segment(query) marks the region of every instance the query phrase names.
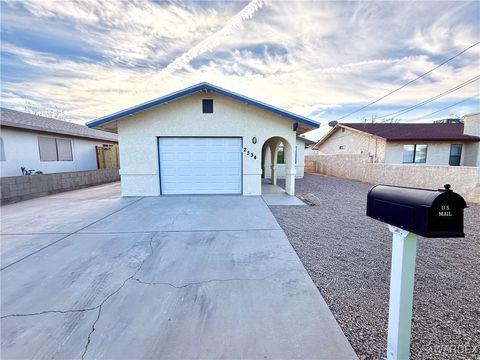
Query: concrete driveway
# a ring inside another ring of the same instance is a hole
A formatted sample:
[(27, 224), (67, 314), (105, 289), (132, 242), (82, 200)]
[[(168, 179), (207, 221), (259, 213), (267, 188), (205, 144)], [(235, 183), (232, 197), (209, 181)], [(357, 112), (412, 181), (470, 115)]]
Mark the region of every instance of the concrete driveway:
[(355, 354), (272, 214), (261, 197), (221, 196), (203, 196), (120, 198), (118, 184), (111, 184), (8, 205), (2, 208), (1, 289), (1, 350), (3, 359), (220, 359), (355, 359)]

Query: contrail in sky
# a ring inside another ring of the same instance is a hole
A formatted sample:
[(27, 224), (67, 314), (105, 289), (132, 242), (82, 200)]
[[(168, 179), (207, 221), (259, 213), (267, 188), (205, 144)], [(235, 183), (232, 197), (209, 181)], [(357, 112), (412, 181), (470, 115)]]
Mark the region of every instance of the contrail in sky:
[(189, 50), (178, 57), (152, 77), (143, 82), (142, 86), (153, 82), (171, 74), (176, 71), (181, 69), (187, 65), (188, 63), (202, 54), (212, 49), (221, 43), (223, 39), (229, 36), (233, 33), (241, 29), (243, 21), (251, 18), (255, 12), (265, 5), (265, 0), (253, 0), (239, 12), (231, 18), (228, 21), (224, 27)]

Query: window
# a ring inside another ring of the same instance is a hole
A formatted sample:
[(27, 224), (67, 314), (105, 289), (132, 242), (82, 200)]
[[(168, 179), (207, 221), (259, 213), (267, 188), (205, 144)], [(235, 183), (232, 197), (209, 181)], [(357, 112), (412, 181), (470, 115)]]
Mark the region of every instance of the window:
[(344, 150), (345, 149), (345, 145), (343, 145), (339, 146), (340, 151), (341, 150)]
[(420, 145), (416, 144), (414, 145), (404, 145), (403, 150), (403, 163), (424, 163), (426, 162), (427, 150), (427, 145)]
[(451, 144), (450, 151), (449, 165), (452, 166), (459, 166), (460, 164), (462, 149), (462, 144)]
[(71, 146), (71, 141), (66, 139), (56, 139), (57, 152), (59, 161), (73, 161), (72, 151)]
[(56, 143), (55, 138), (39, 137), (38, 138), (39, 149), (40, 155), (40, 161), (57, 161), (57, 154)]
[(202, 101), (203, 113), (213, 113), (213, 99), (203, 99)]
[(2, 137), (0, 137), (0, 161), (5, 161), (6, 159), (5, 154), (4, 143)]
[(284, 164), (285, 162), (284, 152), (284, 148), (283, 144), (280, 144), (279, 147), (277, 154), (277, 164)]
[(73, 157), (71, 144), (71, 140), (45, 137), (38, 137), (39, 150), (40, 156), (40, 161), (73, 161)]

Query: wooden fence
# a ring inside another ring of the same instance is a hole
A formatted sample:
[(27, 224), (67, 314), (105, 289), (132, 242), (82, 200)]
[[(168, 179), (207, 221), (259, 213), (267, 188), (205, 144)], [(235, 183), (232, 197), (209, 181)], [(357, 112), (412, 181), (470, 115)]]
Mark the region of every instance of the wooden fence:
[(97, 164), (97, 169), (119, 169), (119, 152), (117, 146), (108, 146), (110, 147), (102, 146), (96, 146)]

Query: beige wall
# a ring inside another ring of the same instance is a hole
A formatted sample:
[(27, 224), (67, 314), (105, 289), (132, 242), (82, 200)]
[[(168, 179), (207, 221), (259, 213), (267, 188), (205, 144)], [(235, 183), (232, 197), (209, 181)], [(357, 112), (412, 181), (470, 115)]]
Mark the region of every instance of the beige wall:
[[(328, 155), (339, 154), (365, 154), (369, 156), (372, 162), (383, 162), (385, 153), (385, 140), (370, 136), (354, 131), (348, 129), (344, 129), (339, 127), (333, 133), (325, 142), (318, 147), (319, 153)], [(344, 149), (340, 149), (341, 145), (345, 147)]]
[[(182, 137), (209, 136), (230, 137), (243, 137), (243, 146), (258, 156), (255, 158), (244, 156), (243, 163), (243, 195), (261, 195), (261, 153), (264, 142), (273, 136), (282, 137), (291, 143), (294, 149), (296, 141), (296, 132), (292, 130), (293, 121), (276, 115), (254, 106), (247, 105), (216, 93), (197, 93), (173, 101), (135, 114), (118, 121), (118, 128), (120, 155), (122, 191), (123, 196), (156, 196), (160, 194), (159, 169), (157, 143), (157, 137), (165, 136)], [(202, 99), (214, 99), (214, 114), (202, 114)], [(252, 143), (252, 137), (257, 137), (257, 144)]]
[(448, 183), (452, 185), (452, 189), (464, 197), (467, 201), (480, 203), (480, 167), (464, 167), (433, 165), (386, 164), (377, 164), (369, 163), (367, 157), (360, 155), (321, 155), (316, 157), (316, 172), (327, 175), (357, 180), (374, 184), (383, 184), (434, 189), (443, 187), (444, 184)]
[[(441, 143), (421, 142), (422, 145), (427, 143), (427, 152), (426, 163), (412, 164), (413, 165), (449, 165), (450, 147), (451, 143)], [(385, 154), (385, 163), (390, 164), (403, 164), (403, 149), (404, 145), (409, 145), (414, 143), (400, 142), (402, 143), (391, 142), (387, 142)]]
[[(476, 136), (480, 136), (480, 113), (465, 115), (462, 119), (464, 123), (464, 134), (469, 135)], [(465, 154), (464, 165), (480, 167), (480, 143), (476, 142), (467, 144)]]

